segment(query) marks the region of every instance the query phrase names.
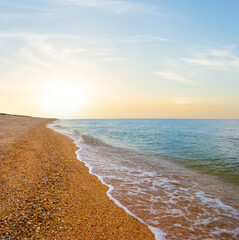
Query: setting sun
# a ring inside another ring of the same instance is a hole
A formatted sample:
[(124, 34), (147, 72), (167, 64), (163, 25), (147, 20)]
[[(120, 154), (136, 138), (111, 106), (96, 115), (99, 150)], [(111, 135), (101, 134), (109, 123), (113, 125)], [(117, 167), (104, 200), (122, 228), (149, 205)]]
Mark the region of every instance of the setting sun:
[(64, 116), (77, 114), (78, 111), (83, 107), (84, 107), (84, 101), (82, 91), (79, 87), (68, 81), (67, 81), (60, 79), (51, 79), (53, 80), (49, 80), (45, 86), (43, 98), (43, 106), (48, 112), (53, 113), (58, 116), (64, 117)]

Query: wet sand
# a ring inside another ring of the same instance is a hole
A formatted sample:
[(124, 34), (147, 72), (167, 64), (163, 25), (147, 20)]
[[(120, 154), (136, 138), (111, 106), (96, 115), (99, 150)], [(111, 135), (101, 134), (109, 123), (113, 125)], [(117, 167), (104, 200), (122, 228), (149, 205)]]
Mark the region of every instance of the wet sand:
[(50, 119), (45, 119), (5, 116), (0, 116), (0, 238), (3, 239), (146, 239), (155, 239), (150, 230), (136, 219), (130, 216), (107, 197), (106, 192), (108, 188), (102, 184), (95, 176), (89, 174), (88, 169), (84, 164), (76, 159), (75, 151), (77, 150), (71, 139), (57, 133), (50, 129), (46, 128), (46, 124)]

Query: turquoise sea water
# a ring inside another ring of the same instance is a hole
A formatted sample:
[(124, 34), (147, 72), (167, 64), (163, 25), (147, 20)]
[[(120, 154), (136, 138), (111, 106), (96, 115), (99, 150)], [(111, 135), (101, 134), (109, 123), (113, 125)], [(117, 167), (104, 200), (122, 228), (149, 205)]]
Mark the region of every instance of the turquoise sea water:
[(239, 120), (199, 120), (177, 119), (128, 119), (110, 120), (61, 120), (60, 124), (64, 127), (67, 127), (78, 131), (83, 134), (88, 135), (101, 140), (110, 145), (133, 149), (137, 151), (154, 155), (169, 161), (176, 162), (205, 173), (219, 176), (221, 178), (239, 185)]
[(171, 119), (115, 119), (113, 120), (59, 120), (49, 125), (54, 130), (72, 138), (79, 149), (76, 153), (78, 159), (86, 164), (90, 173), (96, 175), (102, 183), (109, 187), (108, 196), (127, 212), (148, 226), (155, 235), (157, 240), (170, 239), (239, 239), (239, 124), (239, 120), (193, 120)]

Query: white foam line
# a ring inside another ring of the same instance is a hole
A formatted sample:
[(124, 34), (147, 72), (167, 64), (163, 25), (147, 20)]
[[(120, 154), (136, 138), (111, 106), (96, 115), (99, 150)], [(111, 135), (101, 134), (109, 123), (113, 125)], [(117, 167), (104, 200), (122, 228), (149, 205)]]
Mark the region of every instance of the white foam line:
[(133, 214), (128, 208), (124, 206), (116, 199), (111, 195), (111, 193), (114, 189), (114, 187), (113, 186), (106, 183), (100, 175), (93, 173), (93, 170), (91, 166), (80, 157), (80, 151), (83, 149), (77, 141), (74, 140), (72, 136), (68, 135), (65, 133), (63, 133), (57, 129), (54, 125), (59, 122), (57, 119), (56, 121), (52, 123), (47, 125), (47, 127), (57, 132), (67, 136), (73, 139), (74, 143), (79, 149), (75, 152), (78, 160), (84, 163), (85, 163), (86, 167), (88, 167), (89, 171), (89, 173), (97, 177), (102, 183), (102, 184), (106, 185), (109, 189), (107, 192), (107, 196), (117, 205), (130, 215), (138, 220), (149, 228), (154, 235), (156, 240), (166, 240), (165, 235), (166, 237), (166, 233), (165, 233), (161, 230), (158, 228), (153, 227), (149, 225), (144, 221), (140, 218)]
[(109, 189), (107, 192), (107, 196), (113, 201), (121, 208), (127, 212), (130, 215), (137, 219), (142, 223), (148, 227), (155, 236), (155, 239), (158, 240), (165, 240), (165, 236), (166, 234), (164, 232), (157, 228), (155, 228), (147, 224), (140, 218), (133, 214), (128, 208), (124, 206), (116, 199), (111, 195), (111, 193), (114, 189), (115, 188), (111, 185), (107, 184), (101, 176), (95, 173), (93, 173), (93, 169), (92, 168), (88, 163), (81, 159), (80, 155), (80, 151), (83, 149), (75, 140), (75, 145), (80, 148), (75, 152), (79, 161), (86, 163), (85, 164), (89, 169), (89, 173), (96, 176), (102, 183), (102, 184), (106, 185)]

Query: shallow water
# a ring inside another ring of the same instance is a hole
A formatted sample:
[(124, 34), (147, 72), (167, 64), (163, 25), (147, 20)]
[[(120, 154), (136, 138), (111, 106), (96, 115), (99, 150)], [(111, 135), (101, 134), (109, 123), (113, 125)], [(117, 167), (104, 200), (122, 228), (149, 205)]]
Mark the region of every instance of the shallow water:
[[(92, 173), (98, 176), (104, 184), (110, 187), (108, 194), (111, 198), (116, 199), (116, 203), (127, 208), (125, 210), (134, 215), (150, 227), (158, 239), (237, 239), (239, 235), (239, 202), (239, 187), (229, 182), (238, 183), (238, 145), (239, 138), (238, 125), (239, 121), (235, 120), (61, 120), (51, 125), (55, 130), (72, 137), (79, 148), (77, 155), (80, 160), (86, 163)], [(197, 171), (183, 167), (196, 168)], [(217, 176), (207, 175), (212, 174)]]

